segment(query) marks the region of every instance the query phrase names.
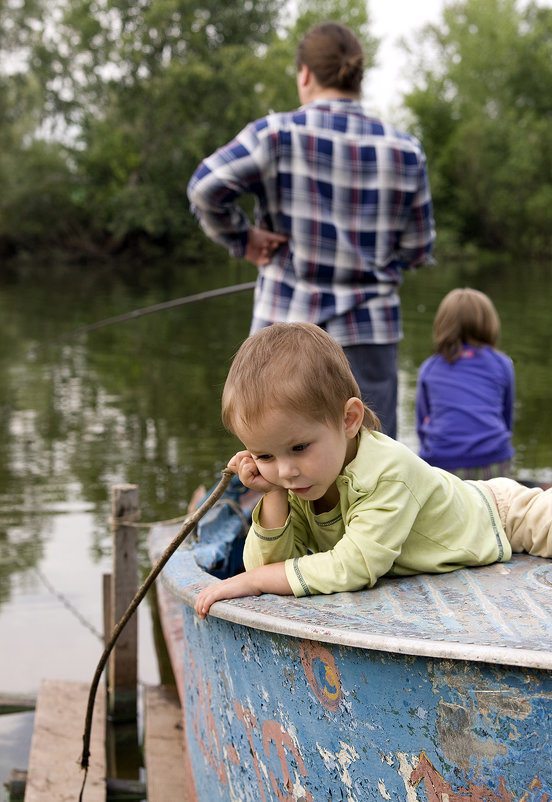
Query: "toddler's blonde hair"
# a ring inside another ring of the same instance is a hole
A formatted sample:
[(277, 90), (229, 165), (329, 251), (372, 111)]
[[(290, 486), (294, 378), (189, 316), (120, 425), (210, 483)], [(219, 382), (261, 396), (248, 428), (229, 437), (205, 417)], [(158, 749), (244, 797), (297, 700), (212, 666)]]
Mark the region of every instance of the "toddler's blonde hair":
[[(236, 427), (249, 427), (260, 422), (267, 410), (281, 409), (336, 426), (343, 420), (344, 406), (350, 397), (361, 398), (360, 391), (343, 350), (335, 340), (318, 326), (308, 323), (277, 323), (260, 330), (245, 340), (235, 356), (226, 380), (222, 397), (222, 418), (224, 427), (236, 434)], [(365, 407), (364, 425), (370, 429), (381, 429), (379, 419), (369, 408)]]

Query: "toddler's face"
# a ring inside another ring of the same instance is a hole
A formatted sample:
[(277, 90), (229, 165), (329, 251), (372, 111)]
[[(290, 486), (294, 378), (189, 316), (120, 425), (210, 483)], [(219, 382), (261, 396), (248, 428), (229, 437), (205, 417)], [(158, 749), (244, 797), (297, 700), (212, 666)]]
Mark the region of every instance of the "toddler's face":
[(352, 433), (344, 418), (340, 426), (319, 422), (285, 410), (268, 410), (258, 424), (235, 431), (250, 452), (261, 475), (270, 483), (292, 491), (305, 500), (314, 501), (321, 499), (335, 486), (335, 481), (346, 463), (352, 459), (356, 452), (355, 436), (358, 428)]

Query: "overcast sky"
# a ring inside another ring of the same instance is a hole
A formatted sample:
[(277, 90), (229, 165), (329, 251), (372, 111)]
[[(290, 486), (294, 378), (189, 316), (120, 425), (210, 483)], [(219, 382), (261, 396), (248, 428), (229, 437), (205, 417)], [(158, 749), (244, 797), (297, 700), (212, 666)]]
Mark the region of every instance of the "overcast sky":
[[(377, 66), (367, 72), (363, 82), (364, 95), (368, 106), (385, 116), (389, 110), (400, 106), (399, 100), (404, 90), (409, 89), (412, 85), (405, 70), (406, 56), (398, 47), (397, 42), (402, 37), (407, 37), (413, 32), (418, 30), (428, 23), (440, 21), (447, 0), (367, 0), (373, 34), (381, 40), (377, 54)], [(552, 0), (537, 0), (537, 4), (546, 7), (551, 7)], [(523, 8), (528, 0), (518, 0), (518, 8)]]
[(406, 55), (398, 48), (398, 40), (421, 28), (429, 22), (435, 22), (441, 19), (441, 11), (445, 4), (445, 0), (368, 0), (368, 8), (372, 24), (371, 29), (374, 35), (380, 39), (380, 43), (377, 55), (377, 66), (367, 72), (364, 81), (364, 92), (368, 105), (384, 114), (391, 108), (398, 105), (399, 95), (411, 85), (404, 76), (405, 72)]

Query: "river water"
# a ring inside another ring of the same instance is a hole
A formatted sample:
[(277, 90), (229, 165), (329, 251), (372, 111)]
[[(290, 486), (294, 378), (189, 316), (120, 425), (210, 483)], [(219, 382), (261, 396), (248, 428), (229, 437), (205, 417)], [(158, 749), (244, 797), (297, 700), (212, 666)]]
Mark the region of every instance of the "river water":
[[(255, 271), (248, 265), (223, 262), (224, 267), (159, 266), (122, 279), (113, 269), (46, 265), (0, 284), (0, 644), (0, 693), (36, 694), (43, 678), (91, 681), (102, 650), (102, 575), (111, 570), (110, 498), (113, 484), (130, 482), (138, 485), (141, 514), (144, 523), (181, 516), (198, 484), (211, 485), (238, 443), (220, 425), (219, 397), (231, 357), (248, 331), (252, 298), (251, 291), (183, 306), (84, 333), (70, 334), (78, 328), (121, 313), (214, 288), (253, 280)], [(415, 450), (414, 399), (417, 367), (431, 351), (431, 326), (436, 307), (445, 293), (457, 286), (473, 286), (490, 294), (502, 319), (501, 347), (513, 358), (516, 370), (515, 473), (522, 478), (552, 481), (552, 355), (549, 332), (552, 273), (548, 264), (518, 264), (499, 261), (439, 265), (406, 275), (402, 291), (405, 337), (400, 348), (399, 439)], [(13, 768), (27, 768), (33, 712), (0, 716), (0, 800), (7, 799), (3, 786)], [(146, 602), (139, 609), (139, 678), (142, 683), (158, 683), (161, 670), (156, 654), (151, 616)], [(144, 578), (149, 569), (143, 534), (140, 545), (140, 565)]]

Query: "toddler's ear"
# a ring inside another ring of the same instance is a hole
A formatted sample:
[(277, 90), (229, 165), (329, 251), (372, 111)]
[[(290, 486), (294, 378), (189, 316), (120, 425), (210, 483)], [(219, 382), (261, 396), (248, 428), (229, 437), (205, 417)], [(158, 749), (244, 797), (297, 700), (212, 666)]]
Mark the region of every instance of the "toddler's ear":
[(363, 422), (365, 412), (363, 403), (359, 398), (353, 397), (347, 400), (344, 409), (344, 413), (345, 433), (348, 438), (354, 438), (358, 432)]

